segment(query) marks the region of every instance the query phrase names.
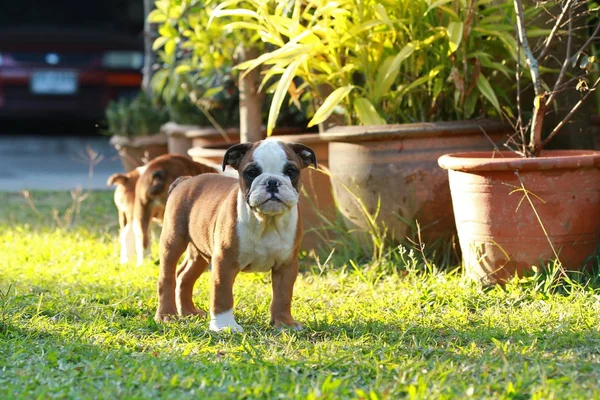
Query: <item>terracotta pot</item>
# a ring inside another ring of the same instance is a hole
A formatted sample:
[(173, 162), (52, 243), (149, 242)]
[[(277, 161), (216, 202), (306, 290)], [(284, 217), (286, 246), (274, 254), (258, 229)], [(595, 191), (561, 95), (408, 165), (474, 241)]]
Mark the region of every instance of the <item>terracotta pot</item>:
[[(321, 217), (325, 217), (333, 221), (336, 215), (336, 209), (332, 193), (332, 188), (330, 178), (322, 169), (316, 170), (312, 168), (308, 168), (302, 171), (302, 179), (304, 190), (300, 198), (299, 206), (302, 217), (304, 232), (302, 246), (302, 250), (308, 251), (313, 250), (318, 251), (322, 247), (334, 239), (334, 233), (322, 229), (324, 223)], [(327, 143), (322, 141), (318, 134), (301, 134), (299, 135), (278, 135), (277, 139), (286, 142), (304, 143), (315, 151), (319, 165), (326, 168), (328, 164), (328, 152)], [(194, 147), (188, 152), (194, 161), (204, 163), (220, 170), (222, 163), (223, 157), (229, 145), (221, 145), (208, 148), (204, 147)], [(226, 173), (235, 175), (236, 171), (227, 166)]]
[[(167, 135), (168, 141), (169, 153), (180, 154), (188, 156), (188, 150), (194, 147), (201, 147), (212, 148), (224, 145), (231, 145), (240, 142), (240, 133), (239, 128), (226, 128), (222, 134), (215, 128), (211, 126), (207, 127), (203, 127), (192, 125), (183, 125), (173, 122), (169, 122), (161, 127), (161, 132)], [(272, 135), (287, 135), (299, 132), (298, 128), (277, 128)]]
[(110, 142), (119, 153), (123, 167), (128, 172), (161, 155), (168, 153), (167, 136), (162, 133), (149, 136), (142, 136), (130, 138), (123, 136), (119, 136), (115, 135), (111, 137)]
[(329, 141), (329, 167), (333, 176), (332, 182), (337, 203), (349, 230), (353, 231), (366, 246), (369, 242), (368, 234), (370, 227), (358, 200), (363, 202), (370, 215), (376, 215), (379, 204), (378, 224), (384, 223), (388, 230), (387, 237), (395, 242), (401, 241), (407, 236), (415, 239), (417, 235), (415, 220), (419, 221), (423, 242), (431, 245), (434, 241), (446, 240), (455, 234), (455, 229), (447, 174), (438, 167), (437, 160), (441, 155), (456, 151), (493, 149), (493, 143), (501, 144), (511, 127), (492, 121), (465, 121), (461, 122), (450, 122), (371, 126), (336, 127), (320, 135), (323, 139)]
[[(509, 152), (496, 153), (484, 152), (450, 154), (439, 158), (439, 165), (448, 170), (456, 223), (466, 271), (473, 278), (487, 284), (504, 282), (516, 273), (522, 275), (536, 265), (556, 258), (555, 251), (565, 269), (577, 269), (585, 265), (587, 259), (595, 254), (600, 238), (600, 152), (572, 150), (568, 151), (545, 151), (540, 158), (521, 158)], [(529, 200), (525, 199), (522, 186), (529, 192)]]

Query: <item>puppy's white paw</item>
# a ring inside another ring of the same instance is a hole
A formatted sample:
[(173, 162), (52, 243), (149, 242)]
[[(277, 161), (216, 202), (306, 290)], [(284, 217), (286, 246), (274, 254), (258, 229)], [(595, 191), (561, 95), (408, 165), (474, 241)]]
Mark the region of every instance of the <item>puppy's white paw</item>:
[(243, 332), (243, 328), (235, 321), (233, 314), (233, 310), (231, 309), (222, 313), (214, 315), (211, 312), (211, 318), (209, 328), (212, 331), (217, 332), (222, 331), (228, 328), (233, 332)]
[(151, 256), (151, 251), (149, 248), (145, 249), (144, 250), (142, 245), (141, 248), (138, 245), (138, 250), (136, 251), (137, 257), (137, 266), (139, 266), (143, 264), (145, 259), (150, 258)]
[(133, 230), (130, 224), (125, 225), (120, 234), (120, 264), (126, 264), (136, 255), (135, 239), (134, 235)]

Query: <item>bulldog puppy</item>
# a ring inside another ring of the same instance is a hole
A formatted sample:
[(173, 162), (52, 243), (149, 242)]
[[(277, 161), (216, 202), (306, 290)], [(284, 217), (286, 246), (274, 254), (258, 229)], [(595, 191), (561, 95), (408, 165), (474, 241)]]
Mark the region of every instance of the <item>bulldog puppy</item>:
[[(217, 331), (229, 328), (233, 331), (244, 331), (233, 316), (233, 284), (238, 272), (272, 272), (271, 324), (279, 328), (286, 326), (301, 330), (301, 325), (294, 320), (291, 314), (293, 288), (298, 272), (298, 253), (302, 235), (302, 229), (298, 206), (302, 169), (312, 165), (317, 168), (315, 152), (307, 146), (270, 140), (253, 143), (245, 143), (231, 146), (223, 158), (223, 170), (228, 164), (239, 172), (239, 179), (213, 174), (182, 178), (173, 183), (167, 203), (160, 242), (160, 272), (158, 282), (158, 304), (155, 321), (164, 321), (177, 314), (183, 316), (205, 313), (195, 307), (192, 297), (194, 284), (210, 263), (212, 267), (210, 282), (210, 330)], [(186, 259), (176, 272), (177, 262), (187, 249)]]
[(145, 166), (141, 166), (127, 173), (117, 173), (110, 176), (107, 181), (107, 186), (111, 186), (116, 185), (114, 196), (114, 202), (117, 208), (120, 230), (120, 263), (123, 264), (129, 262), (130, 256), (135, 254), (135, 239), (132, 227), (133, 213), (135, 198), (136, 183), (141, 173), (145, 170)]
[(150, 243), (149, 228), (152, 220), (162, 221), (169, 186), (180, 176), (218, 172), (214, 168), (194, 161), (184, 156), (176, 154), (166, 154), (152, 160), (146, 164), (137, 181), (135, 188), (135, 195), (132, 220), (135, 239), (135, 250), (137, 257), (137, 265), (142, 264), (145, 257), (150, 255)]

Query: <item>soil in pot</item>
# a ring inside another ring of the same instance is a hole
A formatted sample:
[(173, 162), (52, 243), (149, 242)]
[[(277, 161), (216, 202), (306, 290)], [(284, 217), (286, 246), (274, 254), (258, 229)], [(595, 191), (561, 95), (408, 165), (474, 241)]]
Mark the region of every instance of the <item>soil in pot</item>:
[(466, 271), (469, 276), (486, 284), (502, 283), (516, 274), (521, 276), (532, 272), (532, 266), (550, 262), (558, 257), (563, 267), (570, 270), (584, 268), (595, 254), (600, 240), (600, 152), (571, 150), (567, 151), (545, 151), (540, 158), (521, 158), (511, 153), (462, 153), (446, 155), (439, 159), (439, 165), (448, 170), (455, 218)]

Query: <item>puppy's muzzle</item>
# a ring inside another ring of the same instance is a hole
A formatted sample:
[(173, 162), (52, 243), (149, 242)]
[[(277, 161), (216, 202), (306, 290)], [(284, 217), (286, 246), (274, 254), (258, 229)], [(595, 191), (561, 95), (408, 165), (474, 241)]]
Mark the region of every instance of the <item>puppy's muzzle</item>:
[(273, 194), (278, 193), (279, 189), (280, 183), (278, 180), (274, 179), (268, 179), (266, 182), (266, 191), (271, 194)]

